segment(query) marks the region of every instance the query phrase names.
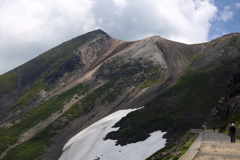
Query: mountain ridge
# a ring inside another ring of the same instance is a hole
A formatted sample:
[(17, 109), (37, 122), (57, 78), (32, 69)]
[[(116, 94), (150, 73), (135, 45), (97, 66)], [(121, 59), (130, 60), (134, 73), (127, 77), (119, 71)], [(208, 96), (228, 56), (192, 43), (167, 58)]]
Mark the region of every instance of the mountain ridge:
[[(39, 156), (43, 159), (58, 159), (61, 154), (61, 149), (68, 139), (91, 124), (115, 111), (122, 109), (145, 107), (128, 115), (115, 125), (120, 127), (119, 131), (108, 134), (106, 138), (117, 139), (117, 144), (124, 145), (146, 139), (152, 131), (161, 130), (169, 132), (164, 136), (168, 139), (168, 144), (174, 143), (190, 128), (199, 126), (205, 121), (205, 117), (210, 114), (211, 108), (220, 96), (228, 78), (235, 72), (231, 69), (240, 70), (240, 64), (237, 60), (239, 51), (239, 34), (228, 35), (203, 44), (188, 45), (167, 40), (158, 36), (149, 37), (139, 41), (129, 42), (113, 39), (101, 30), (96, 30), (70, 40), (42, 54), (21, 66), (0, 76), (0, 100), (1, 104), (0, 109), (1, 116), (0, 121), (1, 128), (0, 137), (7, 139), (6, 143), (11, 146), (21, 140), (21, 136), (27, 138), (23, 142), (7, 152), (6, 159), (14, 155), (24, 159), (20, 148), (27, 148), (30, 157), (35, 158)], [(2, 145), (0, 149), (1, 153), (9, 147)], [(38, 147), (33, 148), (35, 143), (41, 143)], [(52, 145), (44, 146), (43, 141)], [(9, 131), (18, 133), (9, 135)], [(35, 133), (29, 137), (30, 132)], [(41, 151), (36, 153), (36, 148)]]

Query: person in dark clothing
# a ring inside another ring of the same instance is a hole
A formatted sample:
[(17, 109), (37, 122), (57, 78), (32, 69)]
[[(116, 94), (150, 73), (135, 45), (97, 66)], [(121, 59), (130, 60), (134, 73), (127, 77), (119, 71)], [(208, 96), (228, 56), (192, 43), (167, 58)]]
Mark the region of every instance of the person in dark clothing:
[(235, 143), (235, 139), (236, 129), (234, 125), (234, 124), (233, 122), (230, 128), (229, 129), (231, 139), (230, 137), (231, 140), (231, 143)]
[(215, 133), (216, 126), (217, 125), (213, 124), (213, 130)]

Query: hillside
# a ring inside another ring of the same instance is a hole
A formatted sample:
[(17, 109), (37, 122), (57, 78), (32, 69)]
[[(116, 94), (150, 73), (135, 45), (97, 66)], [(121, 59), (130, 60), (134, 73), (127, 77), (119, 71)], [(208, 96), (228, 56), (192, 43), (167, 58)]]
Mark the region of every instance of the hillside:
[[(178, 139), (179, 135), (183, 135), (189, 128), (200, 128), (207, 119), (211, 111), (220, 98), (223, 94), (226, 86), (231, 76), (239, 70), (239, 56), (240, 48), (238, 48), (239, 44), (239, 34), (231, 34), (214, 40), (208, 43), (197, 45), (200, 46), (204, 46), (195, 57), (192, 62), (181, 76), (180, 78), (176, 80), (174, 84), (159, 94), (152, 100), (145, 104), (145, 108), (130, 114), (130, 115), (115, 125), (122, 127), (117, 132), (113, 132), (107, 135), (107, 138), (117, 139), (119, 144), (123, 145), (127, 143), (137, 141), (136, 137), (137, 133), (141, 133), (140, 135), (143, 140), (150, 133), (155, 130), (160, 129), (168, 133), (163, 137), (167, 138), (168, 144), (174, 143)], [(135, 133), (126, 141), (125, 135), (129, 134), (127, 129), (131, 122), (135, 122), (141, 119), (141, 122), (137, 122), (137, 125), (132, 125), (131, 130)]]
[(167, 144), (171, 144), (175, 142), (191, 128), (199, 128), (209, 115), (215, 104), (222, 95), (228, 79), (240, 69), (239, 55), (240, 51), (240, 34), (232, 34), (221, 37), (205, 44), (188, 45), (175, 42), (156, 36), (132, 42), (127, 42), (114, 39), (101, 30), (95, 30), (63, 43), (42, 54), (17, 68), (0, 76), (0, 137), (2, 141), (0, 145), (1, 159), (34, 159), (38, 156), (42, 159), (58, 159), (66, 142), (77, 133), (102, 118), (120, 109), (137, 108), (144, 106), (144, 108), (130, 113), (114, 125), (120, 127), (119, 131), (110, 132), (105, 138), (116, 139), (118, 144), (123, 145), (147, 139), (150, 133), (159, 130), (166, 132)]
[(235, 74), (234, 74), (229, 81), (228, 84), (225, 89), (224, 93), (214, 107), (209, 117), (206, 122), (209, 128), (210, 126), (211, 128), (212, 124), (216, 124), (219, 129), (220, 132), (224, 132), (224, 131), (228, 130), (229, 124), (230, 124), (234, 123), (237, 128), (237, 136), (239, 136), (240, 134), (239, 130), (240, 118), (240, 106), (239, 102), (240, 94), (240, 87), (239, 89), (240, 83), (240, 72), (239, 72)]

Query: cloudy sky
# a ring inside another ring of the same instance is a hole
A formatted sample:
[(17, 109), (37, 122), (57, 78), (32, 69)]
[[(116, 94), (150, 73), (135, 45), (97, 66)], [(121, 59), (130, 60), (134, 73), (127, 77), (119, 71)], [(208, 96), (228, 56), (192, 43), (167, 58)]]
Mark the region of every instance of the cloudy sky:
[(0, 0), (0, 75), (5, 73), (28, 61), (33, 58), (65, 41), (96, 29), (101, 29), (114, 38), (128, 41), (132, 41), (156, 35), (172, 40), (189, 44), (206, 42), (226, 34), (231, 33), (240, 32), (240, 0), (68, 0)]

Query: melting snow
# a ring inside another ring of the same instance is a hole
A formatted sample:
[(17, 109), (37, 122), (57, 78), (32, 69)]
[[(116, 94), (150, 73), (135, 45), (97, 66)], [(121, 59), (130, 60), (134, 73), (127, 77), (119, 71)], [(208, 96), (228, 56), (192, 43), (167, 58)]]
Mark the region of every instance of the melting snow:
[(130, 144), (123, 146), (115, 146), (116, 141), (112, 140), (103, 140), (107, 133), (117, 130), (119, 128), (112, 128), (113, 125), (120, 120), (120, 119), (136, 109), (129, 109), (127, 110), (121, 110), (114, 113), (98, 121), (87, 128), (83, 130), (70, 139), (65, 145), (63, 149), (63, 152), (59, 160), (136, 160), (144, 160), (152, 154), (165, 146), (166, 140), (162, 138), (165, 132), (157, 131), (151, 134), (149, 138), (144, 141), (139, 142)]

